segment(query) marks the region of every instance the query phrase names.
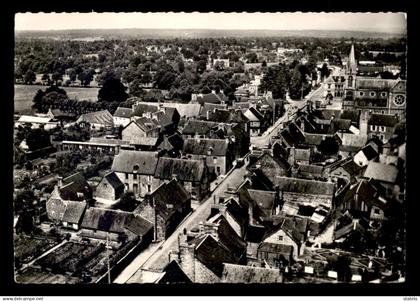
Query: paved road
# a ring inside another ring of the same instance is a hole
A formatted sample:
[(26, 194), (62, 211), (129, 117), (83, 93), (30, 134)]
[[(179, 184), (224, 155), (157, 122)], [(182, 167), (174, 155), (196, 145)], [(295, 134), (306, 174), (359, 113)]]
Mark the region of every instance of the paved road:
[(136, 272), (141, 269), (152, 270), (162, 270), (168, 263), (168, 254), (170, 250), (178, 250), (178, 236), (182, 233), (184, 228), (190, 230), (195, 227), (201, 222), (205, 222), (210, 214), (212, 204), (214, 203), (214, 196), (222, 195), (227, 189), (229, 187), (237, 187), (242, 183), (246, 170), (247, 163), (240, 168), (235, 169), (221, 182), (208, 199), (201, 204), (192, 214), (181, 223), (175, 231), (166, 241), (153, 245), (143, 252), (129, 265), (123, 271), (116, 279), (113, 283), (126, 283), (129, 279), (131, 283), (136, 283)]

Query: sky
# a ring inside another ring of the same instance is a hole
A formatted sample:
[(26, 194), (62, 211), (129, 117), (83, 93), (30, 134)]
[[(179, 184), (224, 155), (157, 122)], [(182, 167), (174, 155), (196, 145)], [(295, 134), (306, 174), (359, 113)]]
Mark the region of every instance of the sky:
[(75, 29), (108, 29), (131, 28), (194, 29), (249, 29), (296, 30), (348, 30), (380, 32), (401, 31), (406, 31), (406, 15), (401, 13), (281, 13), (161, 13), (93, 13), (19, 13), (15, 15), (15, 30), (52, 30)]

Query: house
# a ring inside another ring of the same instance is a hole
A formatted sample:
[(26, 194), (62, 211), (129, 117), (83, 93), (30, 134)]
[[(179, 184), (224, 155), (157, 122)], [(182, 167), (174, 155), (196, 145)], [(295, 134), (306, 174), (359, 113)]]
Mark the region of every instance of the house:
[(158, 152), (152, 152), (128, 150), (121, 150), (118, 155), (115, 156), (111, 168), (122, 182), (124, 183), (126, 191), (127, 190), (133, 191), (135, 195), (138, 195), (143, 198), (147, 192), (151, 192), (160, 185), (160, 181), (154, 178), (155, 171), (158, 164)]
[(249, 121), (250, 135), (253, 136), (257, 136), (264, 132), (267, 127), (266, 126), (264, 122), (264, 117), (256, 108), (252, 107), (250, 107), (244, 114)]
[(195, 138), (189, 138), (184, 142), (183, 153), (190, 159), (198, 160), (204, 157), (206, 158), (206, 163), (209, 168), (215, 172), (217, 176), (226, 174), (230, 169), (232, 165), (234, 159), (234, 155), (232, 145), (229, 139), (217, 139)]
[(396, 116), (392, 115), (375, 114), (371, 114), (368, 120), (368, 129), (367, 133), (369, 138), (378, 137), (384, 144), (392, 137), (394, 133), (394, 129), (398, 122), (398, 118)]
[(166, 183), (164, 182), (157, 188), (149, 194), (146, 194), (144, 201), (139, 206), (136, 210), (140, 216), (152, 223), (154, 226), (154, 241), (159, 241), (164, 240), (170, 236), (179, 224), (191, 210), (191, 196), (185, 189), (181, 183), (175, 179), (174, 179)]
[(356, 237), (363, 237), (367, 233), (369, 225), (367, 221), (363, 218), (356, 218), (347, 210), (337, 221), (334, 231), (333, 237), (335, 242), (343, 242), (352, 236), (356, 234)]
[(48, 219), (53, 222), (59, 223), (61, 226), (75, 230), (79, 230), (81, 222), (87, 206), (86, 202), (62, 200), (53, 196), (46, 202), (46, 210)]
[[(261, 251), (259, 256), (268, 256), (270, 252), (270, 257), (272, 265), (279, 266), (274, 260), (278, 260), (282, 255), (290, 264), (290, 251), (292, 254), (292, 258), (295, 260), (304, 253), (304, 244), (307, 238), (308, 224), (308, 219), (292, 216), (294, 217), (284, 217), (278, 224), (273, 226), (271, 230), (267, 232), (263, 240), (262, 244), (266, 243), (266, 245), (259, 245), (267, 251)], [(285, 246), (283, 247), (273, 247), (272, 244)]]
[(232, 228), (241, 238), (245, 237), (249, 219), (248, 211), (245, 207), (240, 204), (239, 199), (233, 198), (235, 197), (231, 197), (220, 203), (212, 205), (210, 217), (212, 217), (217, 214), (220, 214), (224, 216)]
[(157, 147), (156, 148), (163, 156), (176, 157), (180, 155), (183, 148), (184, 142), (183, 138), (177, 133), (174, 134), (169, 136), (170, 135), (163, 135), (163, 137), (161, 141)]
[(217, 94), (215, 90), (212, 90), (212, 92), (207, 94), (192, 94), (192, 97), (191, 104), (200, 103), (198, 104), (203, 105), (204, 103), (223, 104), (229, 99), (224, 95), (222, 91), (218, 92)]
[(289, 159), (288, 161), (290, 165), (299, 164), (305, 164), (309, 165), (311, 163), (311, 159), (312, 151), (310, 148), (299, 148), (291, 147), (289, 150)]
[(244, 284), (253, 283), (264, 283), (268, 284), (275, 283), (283, 283), (283, 276), (279, 269), (258, 267), (224, 263), (223, 265), (224, 267), (222, 275), (222, 283), (240, 283)]
[(396, 166), (392, 165), (387, 165), (382, 163), (376, 162), (369, 162), (369, 163), (363, 175), (363, 178), (368, 179), (373, 179), (380, 183), (387, 191), (387, 195), (391, 194), (395, 188), (396, 183), (398, 174), (398, 170)]
[(378, 158), (379, 154), (379, 150), (378, 145), (373, 142), (370, 142), (362, 148), (355, 154), (353, 158), (354, 162), (360, 166), (367, 166), (370, 161), (375, 160)]
[(342, 205), (340, 207), (344, 210), (348, 210), (351, 212), (355, 212), (364, 214), (368, 218), (372, 220), (383, 220), (385, 217), (385, 211), (388, 205), (388, 201), (382, 196), (383, 192), (382, 190), (373, 179), (369, 180), (363, 179), (355, 184), (351, 186), (344, 196)]
[(88, 201), (92, 199), (92, 189), (81, 173), (76, 173), (63, 179), (62, 177), (58, 177), (58, 183), (55, 187), (53, 192), (50, 198), (58, 198), (63, 200), (82, 201)]
[(185, 125), (182, 131), (182, 135), (184, 139), (198, 137), (203, 138), (224, 139), (229, 138), (233, 142), (233, 146), (235, 158), (242, 157), (249, 151), (250, 138), (249, 134), (240, 124), (234, 123), (226, 123), (210, 121), (196, 120), (189, 120)]
[(248, 119), (240, 109), (216, 109), (214, 110), (209, 112), (207, 119), (208, 121), (212, 121), (222, 123), (235, 123), (239, 125), (243, 130), (245, 132), (249, 135), (249, 121)]
[(95, 188), (95, 194), (94, 194), (97, 199), (103, 199), (112, 202), (116, 201), (123, 195), (125, 186), (124, 184), (116, 174), (114, 171), (113, 171), (106, 174)]
[(129, 146), (130, 142), (118, 139), (111, 139), (99, 137), (92, 137), (87, 141), (69, 141), (65, 140), (56, 146), (61, 151), (66, 151), (87, 150), (94, 149), (100, 152), (98, 153), (103, 153), (107, 154), (108, 153), (113, 155), (118, 154), (119, 150), (123, 147)]
[(358, 135), (350, 133), (338, 133), (337, 132), (335, 136), (338, 141), (339, 145), (339, 154), (340, 154), (344, 157), (346, 157), (356, 153), (357, 152), (367, 143), (368, 137), (367, 135)]
[(297, 177), (307, 179), (318, 179), (325, 178), (323, 174), (324, 170), (324, 167), (322, 166), (310, 164), (299, 164), (298, 167), (297, 173)]
[(211, 283), (220, 282), (223, 275), (224, 263), (240, 264), (245, 262), (246, 256), (246, 242), (238, 236), (230, 226), (226, 219), (219, 214), (212, 217), (204, 223), (200, 223), (198, 235), (189, 240), (184, 235), (180, 237), (179, 251), (171, 253), (170, 257), (177, 260), (180, 266), (187, 276), (195, 283)]
[(80, 234), (82, 237), (86, 237), (104, 240), (121, 241), (121, 237), (126, 236), (130, 241), (136, 237), (138, 237), (144, 243), (149, 243), (152, 241), (153, 233), (153, 223), (146, 220), (139, 215), (129, 212), (118, 210), (90, 207), (86, 211), (81, 224), (81, 228), (82, 230)]
[(51, 107), (47, 113), (47, 116), (55, 120), (62, 122), (68, 122), (75, 121), (77, 116), (75, 113), (66, 112), (59, 109), (51, 109)]
[(354, 159), (355, 158), (350, 158), (345, 160), (338, 165), (331, 168), (325, 171), (326, 176), (328, 176), (337, 183), (337, 179), (343, 179), (347, 182), (350, 183), (354, 183), (358, 177), (362, 175), (364, 170), (365, 170), (365, 166), (357, 164)]
[(257, 259), (264, 262), (267, 262), (269, 265), (277, 268), (281, 266), (286, 266), (293, 261), (293, 254), (294, 246), (292, 245), (280, 244), (267, 242), (263, 242), (258, 246), (257, 253)]
[(295, 203), (300, 206), (307, 206), (316, 207), (320, 205), (324, 205), (328, 207), (328, 208), (332, 208), (333, 204), (333, 200), (335, 191), (335, 183), (319, 181), (285, 177), (279, 177), (277, 181), (278, 189), (280, 192), (280, 198), (285, 202)]
[(101, 110), (103, 111), (99, 111), (82, 114), (77, 120), (76, 123), (89, 123), (92, 130), (93, 129), (97, 129), (95, 130), (104, 129), (108, 129), (113, 127), (114, 126), (114, 122), (113, 117), (109, 111), (107, 110)]
[(209, 190), (210, 185), (209, 172), (208, 168), (206, 164), (206, 160), (198, 160), (174, 158), (160, 157), (154, 173), (154, 177), (159, 183), (171, 180), (175, 178), (182, 183), (184, 187), (194, 200), (201, 200), (206, 195)]
[(200, 114), (199, 116), (207, 120), (210, 120), (210, 114), (216, 110), (225, 110), (227, 109), (227, 105), (226, 104), (208, 103), (204, 103), (201, 108)]
[(132, 108), (118, 107), (116, 111), (114, 112), (113, 119), (114, 125), (118, 127), (119, 126), (125, 127), (126, 126), (130, 123), (131, 119), (132, 115), (133, 117), (133, 112)]
[(125, 283), (129, 284), (134, 283), (138, 284), (139, 283), (169, 284), (180, 284), (193, 283), (183, 271), (176, 260), (171, 260), (161, 271), (141, 269), (137, 270), (135, 274), (128, 279)]
[(127, 141), (134, 145), (141, 143), (141, 137), (147, 137), (158, 138), (161, 128), (161, 126), (157, 120), (144, 117), (140, 117), (132, 121), (126, 126), (122, 129), (122, 140)]

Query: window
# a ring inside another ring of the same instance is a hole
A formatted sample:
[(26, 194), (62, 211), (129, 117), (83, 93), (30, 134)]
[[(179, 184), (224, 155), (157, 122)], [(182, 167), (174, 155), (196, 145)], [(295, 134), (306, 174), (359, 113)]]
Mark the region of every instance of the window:
[(220, 174), (221, 170), (220, 166), (217, 166), (216, 169), (218, 174)]
[(216, 164), (217, 164), (217, 157), (213, 157), (213, 163)]
[(133, 190), (134, 194), (138, 194), (138, 185), (137, 184), (133, 184)]
[(133, 180), (137, 180), (137, 174), (135, 172), (133, 175)]
[(380, 126), (379, 128), (380, 132), (385, 132), (385, 127), (384, 126)]
[(379, 139), (383, 141), (384, 141), (385, 137), (384, 139), (384, 135), (380, 134), (382, 135), (379, 135)]
[(279, 241), (283, 241), (283, 236), (281, 235), (279, 235), (278, 238)]
[(359, 96), (364, 96), (364, 92), (359, 92)]
[(128, 180), (129, 176), (127, 172), (125, 175), (125, 179)]
[(387, 95), (387, 93), (385, 92), (381, 92), (381, 96), (384, 97), (388, 96)]
[(380, 213), (380, 209), (376, 208), (374, 210), (374, 214), (375, 214), (379, 215)]
[(375, 125), (371, 125), (370, 127), (371, 131), (376, 131), (376, 126)]
[(370, 96), (373, 97), (377, 94), (374, 92), (370, 92)]
[(397, 95), (394, 99), (394, 101), (393, 101), (395, 105), (400, 106), (404, 105), (405, 101), (405, 97), (402, 95)]
[(151, 185), (147, 185), (147, 191), (150, 192), (151, 192)]

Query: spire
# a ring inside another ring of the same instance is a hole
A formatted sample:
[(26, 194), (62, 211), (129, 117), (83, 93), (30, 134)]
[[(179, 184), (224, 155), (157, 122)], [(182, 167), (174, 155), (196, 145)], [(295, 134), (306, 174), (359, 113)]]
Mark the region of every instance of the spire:
[(357, 65), (355, 58), (354, 44), (352, 44), (349, 56), (348, 65), (348, 71), (350, 74), (354, 74), (356, 73)]

